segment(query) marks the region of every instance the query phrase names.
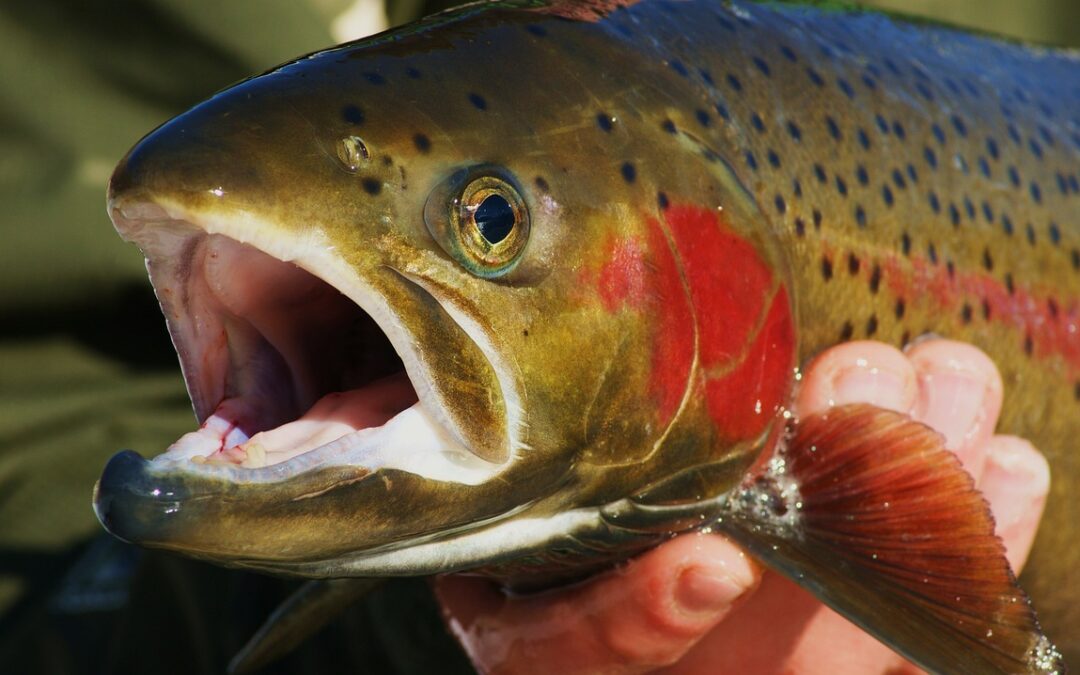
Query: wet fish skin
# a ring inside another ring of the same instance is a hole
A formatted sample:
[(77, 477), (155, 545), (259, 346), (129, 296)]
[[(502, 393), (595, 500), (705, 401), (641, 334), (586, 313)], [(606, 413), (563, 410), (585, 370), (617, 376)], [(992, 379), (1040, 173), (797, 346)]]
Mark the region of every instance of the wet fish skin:
[[(508, 502), (530, 503), (531, 514), (552, 514), (579, 505), (605, 504), (637, 492), (647, 502), (669, 506), (724, 492), (736, 484), (776, 426), (777, 399), (748, 414), (700, 386), (658, 446), (656, 399), (667, 400), (653, 361), (628, 355), (657, 353), (656, 327), (638, 323), (637, 259), (654, 266), (673, 250), (694, 270), (687, 232), (720, 224), (748, 254), (711, 264), (765, 276), (761, 286), (725, 298), (695, 299), (694, 309), (717, 310), (725, 321), (756, 317), (734, 342), (753, 343), (781, 290), (791, 296), (801, 360), (836, 342), (866, 336), (904, 344), (927, 331), (974, 342), (993, 356), (1007, 381), (1002, 431), (1029, 436), (1051, 461), (1054, 487), (1025, 578), (1046, 629), (1067, 654), (1076, 654), (1080, 617), (1071, 589), (1079, 565), (1071, 495), (1080, 475), (1069, 443), (1076, 436), (1078, 291), (1077, 72), (1076, 56), (995, 43), (945, 30), (904, 27), (876, 15), (702, 2), (646, 2), (623, 8), (601, 2), (574, 21), (508, 10), (467, 10), (393, 38), (316, 55), (229, 91), (162, 129), (129, 157), (112, 182), (115, 203), (167, 198), (190, 213), (257, 214), (262, 227), (276, 228), (283, 258), (318, 232), (356, 268), (386, 267), (431, 277), (454, 302), (477, 309), (504, 354), (513, 354), (529, 395), (528, 442), (533, 455), (466, 505), (452, 488), (425, 486), (406, 475), (393, 477), (411, 499), (448, 505), (422, 526), (433, 529), (499, 515)], [(552, 229), (536, 228), (529, 259), (508, 283), (522, 291), (508, 310), (504, 289), (459, 274), (434, 247), (416, 208), (448, 171), (477, 161), (507, 167)], [(363, 539), (325, 541), (320, 529), (352, 517), (344, 500), (312, 500), (295, 513), (239, 512), (245, 538), (220, 548), (229, 528), (171, 532), (176, 548), (234, 562), (265, 551), (265, 532), (279, 532), (300, 514), (311, 527), (291, 547), (329, 557), (364, 547)], [(400, 519), (404, 505), (391, 504), (377, 521), (363, 519), (368, 543), (412, 537), (420, 526)], [(372, 282), (393, 302), (421, 313), (425, 299), (393, 275), (380, 273)], [(474, 357), (470, 371), (497, 391), (473, 347), (444, 320), (429, 342), (449, 341)], [(339, 143), (355, 134), (374, 158), (355, 174), (342, 168)], [(716, 429), (717, 418), (762, 420), (732, 436)], [(471, 426), (482, 431), (508, 427), (506, 409)], [(769, 361), (787, 369), (797, 358), (779, 340)], [(539, 459), (567, 446), (580, 450), (571, 464)], [(265, 492), (265, 505), (290, 501), (296, 496), (277, 486)], [(370, 501), (373, 481), (359, 481), (354, 499)], [(705, 464), (714, 469), (687, 472), (665, 486), (654, 481)], [(577, 489), (573, 497), (545, 492), (568, 481)], [(788, 378), (775, 374), (754, 383), (788, 387)], [(653, 239), (661, 221), (671, 238)], [(731, 374), (722, 366), (705, 380)], [(151, 512), (141, 523), (161, 527)], [(431, 330), (418, 319), (411, 331)], [(746, 361), (745, 349), (727, 362)]]

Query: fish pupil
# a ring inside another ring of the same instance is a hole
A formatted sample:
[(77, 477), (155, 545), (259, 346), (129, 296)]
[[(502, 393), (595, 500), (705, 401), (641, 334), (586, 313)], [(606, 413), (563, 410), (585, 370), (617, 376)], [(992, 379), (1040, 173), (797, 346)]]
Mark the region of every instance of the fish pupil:
[(516, 217), (513, 207), (506, 199), (498, 195), (488, 195), (475, 211), (474, 219), (480, 233), (490, 244), (497, 244), (505, 239), (511, 232), (516, 223)]

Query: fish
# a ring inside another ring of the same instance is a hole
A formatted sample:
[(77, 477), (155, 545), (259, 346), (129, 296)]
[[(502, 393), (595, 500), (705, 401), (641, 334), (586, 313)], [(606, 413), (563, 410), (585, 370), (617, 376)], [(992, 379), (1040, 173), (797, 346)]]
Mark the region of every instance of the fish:
[[(311, 54), (228, 88), (148, 134), (121, 161), (110, 180), (107, 209), (119, 234), (140, 248), (175, 345), (199, 426), (150, 460), (126, 450), (110, 459), (94, 489), (94, 510), (107, 531), (128, 541), (230, 566), (316, 580), (296, 606), (313, 615), (345, 580), (469, 571), (524, 590), (580, 579), (685, 531), (722, 531), (913, 662), (936, 673), (1060, 673), (1080, 656), (1080, 565), (1075, 498), (1080, 482), (1074, 439), (1080, 436), (1080, 56), (856, 10), (707, 0), (515, 0), (467, 5), (376, 36)], [(1008, 566), (986, 505), (940, 437), (898, 413), (854, 405), (797, 420), (788, 408), (800, 364), (832, 345), (864, 337), (903, 346), (928, 334), (969, 341), (996, 360), (1006, 385), (1000, 432), (1027, 436), (1047, 456), (1053, 479), (1045, 515), (1020, 586)]]

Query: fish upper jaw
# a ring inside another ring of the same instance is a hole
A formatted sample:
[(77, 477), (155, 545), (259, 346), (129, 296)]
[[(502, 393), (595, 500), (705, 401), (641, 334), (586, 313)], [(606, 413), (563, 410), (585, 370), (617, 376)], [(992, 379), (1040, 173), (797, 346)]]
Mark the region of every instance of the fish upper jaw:
[(240, 483), (280, 482), (305, 471), (332, 466), (358, 466), (370, 471), (398, 469), (434, 480), (476, 485), (500, 473), (510, 462), (489, 462), (468, 449), (441, 411), (413, 338), (381, 297), (334, 257), (332, 248), (313, 234), (302, 241), (276, 235), (275, 228), (245, 216), (197, 216), (165, 200), (130, 200), (121, 195), (110, 200), (110, 213), (121, 236), (141, 247), (176, 349), (200, 427), (182, 437), (149, 463), (154, 470), (204, 474)]

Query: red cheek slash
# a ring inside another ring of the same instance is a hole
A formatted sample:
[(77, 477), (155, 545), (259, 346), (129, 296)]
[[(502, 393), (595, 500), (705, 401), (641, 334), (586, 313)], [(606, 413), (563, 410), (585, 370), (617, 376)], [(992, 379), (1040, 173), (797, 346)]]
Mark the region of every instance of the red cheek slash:
[(676, 250), (672, 252), (659, 222), (650, 221), (650, 247), (654, 256), (657, 320), (652, 367), (653, 387), (660, 405), (661, 419), (668, 422), (685, 392), (697, 334), (700, 366), (705, 381), (706, 405), (721, 437), (731, 441), (758, 436), (776, 414), (788, 392), (795, 356), (795, 335), (788, 295), (754, 245), (730, 229), (715, 210), (673, 204), (666, 212), (666, 223)]

